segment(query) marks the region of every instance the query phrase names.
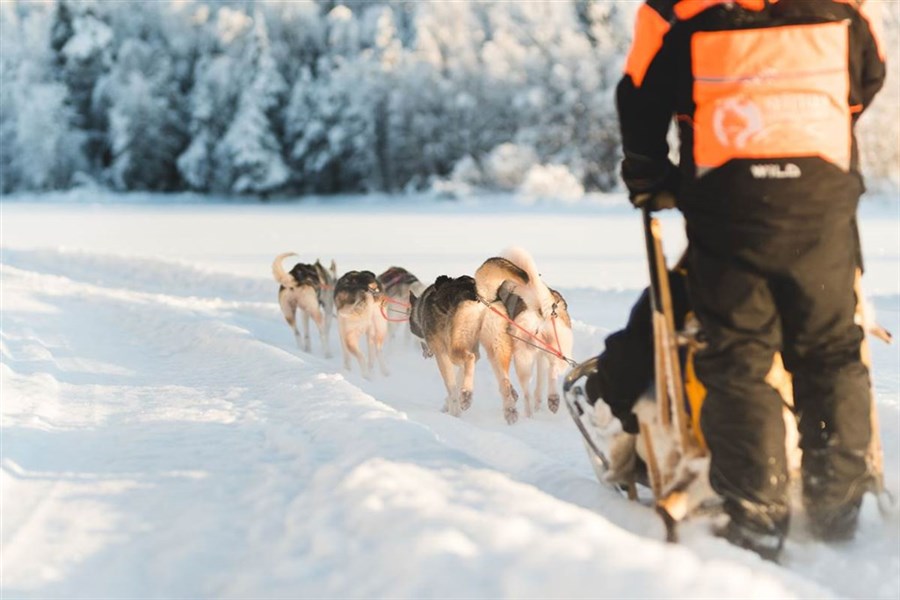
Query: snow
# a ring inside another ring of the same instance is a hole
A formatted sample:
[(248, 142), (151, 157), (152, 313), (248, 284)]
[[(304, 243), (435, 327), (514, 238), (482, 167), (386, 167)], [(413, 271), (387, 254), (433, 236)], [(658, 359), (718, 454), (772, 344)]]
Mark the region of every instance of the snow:
[[(710, 536), (703, 519), (684, 524), (682, 545), (665, 545), (662, 526), (653, 512), (597, 484), (569, 416), (544, 412), (508, 427), (487, 364), (477, 364), (474, 406), (457, 420), (439, 412), (443, 394), (437, 369), (408, 341), (396, 338), (387, 349), (392, 375), (369, 381), (342, 371), (340, 358), (324, 359), (315, 335), (312, 354), (299, 352), (277, 306), (269, 266), (276, 253), (294, 250), (305, 260), (336, 259), (339, 271), (405, 266), (426, 282), (441, 274), (471, 273), (487, 257), (516, 244), (532, 252), (545, 280), (564, 294), (575, 322), (575, 358), (584, 359), (600, 350), (605, 334), (621, 325), (645, 278), (639, 220), (619, 196), (574, 205), (539, 202), (529, 207), (503, 199), (448, 203), (370, 198), (263, 205), (231, 203), (147, 204), (140, 195), (121, 205), (85, 192), (66, 203), (22, 196), (2, 204), (1, 442), (2, 594), (11, 597), (511, 597), (897, 598), (900, 594), (900, 516), (881, 517), (871, 497), (864, 504), (860, 535), (851, 543), (829, 546), (810, 540), (799, 510), (780, 567)], [(860, 220), (868, 269), (865, 283), (883, 326), (900, 332), (900, 216), (896, 202), (863, 205)], [(900, 490), (900, 350), (877, 343), (872, 348), (889, 490)], [(663, 218), (669, 255), (676, 257), (684, 243), (676, 214)]]

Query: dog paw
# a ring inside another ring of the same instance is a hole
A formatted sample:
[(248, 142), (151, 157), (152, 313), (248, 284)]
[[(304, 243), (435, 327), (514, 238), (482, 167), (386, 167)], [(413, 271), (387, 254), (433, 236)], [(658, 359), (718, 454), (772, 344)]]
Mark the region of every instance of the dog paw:
[(460, 407), (462, 411), (468, 410), (471, 407), (473, 394), (471, 390), (462, 390), (460, 398)]
[(548, 396), (548, 406), (549, 410), (553, 413), (557, 413), (560, 403), (560, 396), (557, 394), (552, 394)]
[(504, 415), (506, 420), (509, 425), (516, 423), (518, 419), (518, 413), (515, 407), (509, 407), (504, 410)]

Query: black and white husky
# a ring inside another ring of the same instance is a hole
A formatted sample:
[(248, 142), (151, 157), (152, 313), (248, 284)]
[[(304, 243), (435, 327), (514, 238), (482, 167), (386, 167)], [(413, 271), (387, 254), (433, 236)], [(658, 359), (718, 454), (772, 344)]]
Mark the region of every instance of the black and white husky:
[[(284, 317), (294, 334), (298, 345), (303, 351), (310, 352), (309, 319), (312, 318), (319, 331), (325, 357), (330, 357), (329, 333), (334, 308), (333, 289), (336, 278), (336, 266), (333, 260), (327, 270), (318, 260), (313, 264), (297, 263), (289, 272), (285, 271), (282, 263), (285, 258), (297, 255), (294, 253), (283, 253), (276, 257), (272, 265), (273, 276), (280, 285), (278, 299)], [(303, 327), (302, 339), (296, 325), (296, 311), (300, 309)]]

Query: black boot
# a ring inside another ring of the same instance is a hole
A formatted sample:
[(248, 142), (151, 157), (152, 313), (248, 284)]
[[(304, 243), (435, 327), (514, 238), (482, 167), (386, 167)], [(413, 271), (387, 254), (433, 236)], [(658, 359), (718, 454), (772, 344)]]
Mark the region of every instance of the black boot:
[(804, 450), (803, 490), (805, 506), (809, 522), (809, 530), (816, 537), (827, 542), (849, 541), (854, 537), (858, 524), (863, 495), (871, 486), (872, 477), (867, 471), (846, 483), (847, 479), (839, 480), (835, 475), (836, 469), (834, 464), (843, 465), (847, 460), (839, 461), (845, 456), (826, 450)]
[(731, 519), (726, 526), (714, 533), (739, 547), (753, 551), (766, 560), (777, 562), (784, 544), (784, 534), (778, 531), (761, 529), (751, 523), (742, 523)]
[(827, 542), (839, 542), (852, 540), (857, 530), (861, 504), (861, 498), (849, 503), (828, 507), (812, 504), (807, 505), (810, 532), (816, 537)]
[(737, 546), (756, 552), (764, 559), (776, 562), (783, 548), (785, 538), (788, 530), (789, 514), (787, 507), (777, 506), (767, 507), (744, 501), (730, 501), (726, 499), (724, 505), (725, 511), (730, 517), (729, 523), (714, 533)]

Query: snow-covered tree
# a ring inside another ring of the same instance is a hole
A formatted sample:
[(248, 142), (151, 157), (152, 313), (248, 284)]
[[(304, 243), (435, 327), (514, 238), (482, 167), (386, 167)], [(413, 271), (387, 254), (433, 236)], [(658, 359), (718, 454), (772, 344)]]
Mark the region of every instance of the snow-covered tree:
[[(567, 189), (608, 190), (619, 186), (620, 145), (614, 95), (640, 3), (627, 0), (531, 0), (524, 2), (465, 0), (291, 0), (162, 0), (158, 2), (108, 2), (104, 0), (1, 0), (0, 5), (0, 172), (2, 191), (66, 187), (88, 177), (121, 189), (182, 189), (235, 193), (368, 191), (426, 188), (436, 181), (510, 189), (529, 181), (530, 190), (549, 188), (548, 181), (566, 182)], [(900, 40), (899, 4), (869, 1), (864, 8), (884, 22), (884, 44), (889, 63), (889, 81), (858, 127), (862, 159), (869, 188), (900, 187), (900, 135), (897, 50)], [(497, 167), (512, 147), (526, 160), (514, 182)]]
[(264, 20), (261, 13), (256, 11), (250, 42), (245, 47), (245, 55), (240, 63), (242, 71), (251, 74), (250, 82), (240, 93), (236, 114), (216, 149), (216, 155), (227, 182), (229, 191), (237, 193), (266, 193), (283, 186), (289, 177), (288, 169), (282, 158), (281, 142), (273, 126), (273, 116), (283, 103), (287, 87), (273, 60)]
[(96, 174), (106, 165), (108, 158), (108, 144), (106, 136), (107, 123), (102, 110), (98, 110), (94, 103), (94, 91), (97, 83), (109, 69), (112, 60), (114, 33), (103, 17), (101, 4), (93, 0), (75, 3), (68, 0), (58, 0), (55, 20), (52, 29), (52, 47), (56, 53), (56, 60), (59, 70), (59, 79), (69, 88), (66, 101), (73, 111), (73, 125), (83, 132), (86, 137), (86, 151)]
[(3, 38), (0, 48), (0, 180), (0, 188), (5, 192), (21, 189), (39, 190), (64, 188), (71, 184), (76, 173), (86, 168), (84, 149), (86, 135), (75, 127), (76, 115), (69, 103), (69, 91), (65, 85), (55, 79), (54, 60), (50, 44), (53, 13), (39, 8), (19, 14), (6, 4), (0, 11), (0, 32)]
[(204, 24), (211, 35), (206, 53), (197, 60), (194, 66), (193, 86), (190, 91), (189, 112), (190, 145), (177, 159), (178, 170), (191, 189), (202, 191), (229, 191), (233, 182), (230, 167), (221, 163), (217, 147), (234, 119), (241, 94), (251, 74), (244, 69), (241, 61), (248, 36), (248, 32), (252, 31), (252, 19), (244, 13), (222, 6), (213, 17), (207, 16)]
[(225, 183), (219, 184), (216, 179), (218, 169), (214, 154), (217, 143), (226, 130), (233, 114), (239, 91), (233, 79), (236, 68), (235, 62), (227, 54), (200, 58), (196, 66), (196, 80), (190, 96), (190, 130), (191, 140), (189, 146), (177, 159), (178, 170), (191, 189), (202, 191), (214, 191), (224, 189)]
[(150, 44), (130, 37), (119, 47), (117, 60), (110, 74), (98, 84), (97, 92), (108, 106), (109, 136), (112, 158), (109, 173), (111, 182), (117, 189), (151, 189), (166, 190), (177, 189), (180, 180), (176, 166), (176, 158), (184, 148), (187, 134), (179, 107), (176, 83), (168, 56), (158, 57)]

